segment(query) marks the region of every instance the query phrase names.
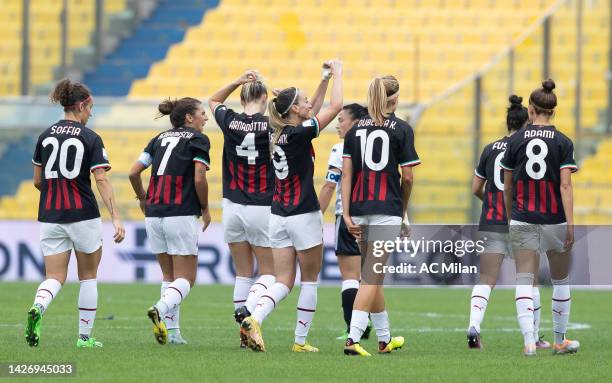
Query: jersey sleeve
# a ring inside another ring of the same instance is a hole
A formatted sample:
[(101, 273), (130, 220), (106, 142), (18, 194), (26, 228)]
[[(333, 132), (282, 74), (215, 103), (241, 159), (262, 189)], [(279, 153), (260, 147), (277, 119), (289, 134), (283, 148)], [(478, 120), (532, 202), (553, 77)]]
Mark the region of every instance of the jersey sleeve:
[(305, 121), (297, 127), (296, 131), (298, 134), (303, 135), (308, 138), (308, 141), (318, 137), (320, 129), (319, 122), (318, 118), (316, 116), (312, 118)]
[(210, 154), (209, 156), (210, 148), (210, 142), (207, 136), (203, 135), (197, 135), (189, 141), (189, 145), (193, 161), (201, 163), (205, 165), (207, 170), (211, 169), (210, 168)]
[(214, 117), (221, 130), (225, 131), (230, 122), (236, 114), (234, 111), (223, 104), (219, 104), (214, 110)]
[(513, 140), (509, 140), (506, 148), (504, 156), (500, 162), (500, 165), (502, 169), (510, 171), (514, 171), (516, 164), (516, 160), (515, 145), (513, 145)]
[(347, 133), (345, 136), (343, 148), (342, 158), (352, 158), (353, 152), (355, 132), (355, 128), (351, 128)]
[(101, 137), (96, 135), (96, 136), (90, 149), (90, 172), (100, 168), (104, 168), (107, 171), (111, 169), (111, 166), (109, 161), (107, 152), (106, 151)]
[(562, 149), (560, 169), (570, 169), (572, 173), (578, 171), (578, 167), (575, 161), (574, 154), (574, 148), (573, 144), (571, 140), (567, 139), (565, 144)]
[(324, 181), (335, 183), (339, 183), (341, 179), (342, 169), (342, 154), (338, 145), (335, 145), (332, 149), (329, 159), (328, 164), (328, 170)]
[(148, 144), (143, 151), (139, 157), (138, 162), (139, 162), (146, 168), (148, 168), (152, 163), (154, 152), (154, 145), (156, 141), (157, 137), (154, 137)]
[(486, 146), (481, 154), (479, 161), (476, 167), (474, 172), (475, 176), (484, 180), (486, 180), (486, 162), (489, 146)]
[(400, 154), (399, 159), (399, 165), (402, 167), (410, 167), (415, 166), (420, 164), (421, 162), (416, 151), (414, 144), (414, 134), (412, 128), (409, 126), (407, 126), (404, 133), (402, 145)]
[(36, 144), (33, 157), (32, 159), (32, 163), (37, 166), (42, 166), (42, 148), (41, 137), (39, 137)]

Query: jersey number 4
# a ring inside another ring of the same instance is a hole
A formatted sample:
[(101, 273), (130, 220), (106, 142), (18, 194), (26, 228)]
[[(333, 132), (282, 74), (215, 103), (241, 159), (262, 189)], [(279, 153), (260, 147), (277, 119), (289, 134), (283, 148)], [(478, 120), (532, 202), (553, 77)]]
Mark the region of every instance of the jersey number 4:
[[(58, 178), (58, 171), (52, 170), (58, 157), (58, 151), (59, 153), (59, 170), (63, 177), (67, 179), (74, 179), (80, 174), (84, 151), (84, 147), (82, 142), (75, 138), (70, 138), (66, 140), (60, 145), (58, 139), (55, 137), (48, 137), (43, 140), (42, 145), (43, 147), (52, 146), (52, 151), (45, 167), (45, 179), (53, 179)], [(72, 169), (68, 169), (67, 161), (68, 157), (68, 152), (71, 147), (74, 147), (76, 151), (75, 154)]]
[(243, 157), (247, 157), (249, 165), (256, 165), (256, 159), (260, 153), (256, 150), (255, 139), (255, 133), (248, 133), (244, 138), (241, 144), (236, 146), (236, 155)]

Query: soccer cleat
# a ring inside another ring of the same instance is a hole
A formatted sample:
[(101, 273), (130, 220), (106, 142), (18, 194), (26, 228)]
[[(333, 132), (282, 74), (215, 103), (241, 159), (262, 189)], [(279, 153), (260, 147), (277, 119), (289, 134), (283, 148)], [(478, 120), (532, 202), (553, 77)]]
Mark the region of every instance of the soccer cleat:
[(549, 349), (551, 348), (551, 344), (542, 338), (544, 338), (545, 337), (541, 336), (536, 343), (536, 347), (538, 350), (543, 349)]
[(234, 317), (237, 323), (240, 324), (244, 321), (244, 319), (250, 316), (251, 316), (251, 314), (245, 305), (237, 308), (234, 312)]
[(245, 330), (242, 329), (242, 327), (240, 327), (240, 348), (247, 348), (248, 346), (248, 338), (246, 334)]
[(392, 337), (389, 342), (380, 342), (379, 340), (379, 350), (378, 352), (382, 354), (385, 353), (390, 353), (394, 350), (400, 349), (403, 347), (405, 340), (404, 342), (404, 337), (400, 336), (396, 337)]
[(163, 345), (167, 343), (168, 334), (165, 323), (161, 319), (158, 311), (156, 307), (152, 306), (147, 310), (147, 315), (153, 324), (153, 332), (156, 340), (159, 344)]
[(176, 330), (169, 330), (168, 333), (168, 342), (169, 344), (180, 345), (189, 343), (182, 337), (182, 336), (179, 330), (175, 329)]
[(41, 313), (40, 308), (36, 306), (32, 306), (28, 312), (27, 318), (27, 322), (25, 332), (25, 337), (27, 342), (29, 346), (33, 347), (37, 347), (39, 343), (41, 322), (42, 317)]
[(89, 337), (85, 340), (81, 338), (80, 337), (77, 341), (77, 348), (102, 348), (103, 344), (99, 341), (98, 341), (94, 338)]
[(570, 354), (576, 353), (579, 349), (580, 345), (579, 341), (574, 340), (564, 339), (563, 343), (559, 344), (554, 344), (552, 349), (553, 355), (557, 355)]
[(529, 357), (538, 355), (536, 353), (536, 344), (534, 343), (532, 344), (530, 344), (524, 347), (523, 351), (523, 355)]
[(372, 325), (371, 320), (369, 320), (366, 328), (363, 333), (361, 338), (366, 340), (369, 339), (370, 333), (371, 335)]
[(336, 336), (336, 340), (341, 340), (346, 341), (348, 338), (349, 333), (348, 331), (344, 331), (342, 334), (337, 337)]
[(300, 345), (296, 343), (293, 344), (292, 351), (295, 352), (319, 352), (318, 348), (313, 346), (306, 342), (304, 345)]
[(351, 338), (348, 338), (345, 344), (344, 351), (344, 355), (350, 355), (365, 356), (367, 357), (372, 355), (364, 349), (359, 343), (355, 343)]
[(482, 347), (480, 335), (476, 329), (473, 326), (469, 328), (467, 336), (468, 348), (473, 349), (481, 349)]
[(259, 323), (251, 316), (249, 316), (242, 321), (241, 326), (245, 333), (247, 337), (247, 343), (250, 348), (254, 351), (258, 351), (265, 352), (266, 350)]

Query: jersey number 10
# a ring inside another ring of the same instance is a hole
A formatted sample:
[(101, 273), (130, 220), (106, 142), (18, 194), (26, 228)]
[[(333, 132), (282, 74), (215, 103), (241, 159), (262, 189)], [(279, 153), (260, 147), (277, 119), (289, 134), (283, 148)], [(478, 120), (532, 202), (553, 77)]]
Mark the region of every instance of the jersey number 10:
[[(359, 137), (361, 146), (362, 164), (364, 161), (368, 168), (374, 171), (379, 171), (384, 169), (388, 163), (389, 153), (389, 137), (386, 131), (380, 130), (375, 130), (368, 135), (366, 129), (356, 131), (356, 136)], [(373, 150), (376, 139), (380, 139), (382, 144), (379, 161), (375, 162), (373, 159)]]

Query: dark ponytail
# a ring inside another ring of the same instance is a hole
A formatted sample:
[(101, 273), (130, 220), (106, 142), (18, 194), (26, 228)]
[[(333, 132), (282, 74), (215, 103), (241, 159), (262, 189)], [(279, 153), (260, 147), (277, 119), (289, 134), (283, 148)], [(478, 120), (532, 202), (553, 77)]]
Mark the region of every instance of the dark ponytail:
[(91, 97), (91, 92), (84, 84), (77, 82), (73, 82), (69, 79), (65, 78), (58, 83), (54, 89), (50, 97), (51, 102), (60, 104), (64, 109), (65, 112), (76, 110), (80, 102), (87, 102)]
[(185, 97), (185, 98), (173, 100), (169, 98), (160, 103), (158, 107), (159, 112), (155, 119), (168, 115), (170, 116), (170, 121), (173, 127), (177, 128), (185, 125), (185, 115), (187, 114), (194, 115), (201, 104), (199, 100), (189, 97)]
[(511, 95), (509, 98), (510, 105), (507, 110), (507, 120), (506, 118), (508, 132), (516, 131), (523, 127), (523, 126), (528, 119), (528, 112), (527, 108), (522, 105), (522, 97), (515, 95)]

